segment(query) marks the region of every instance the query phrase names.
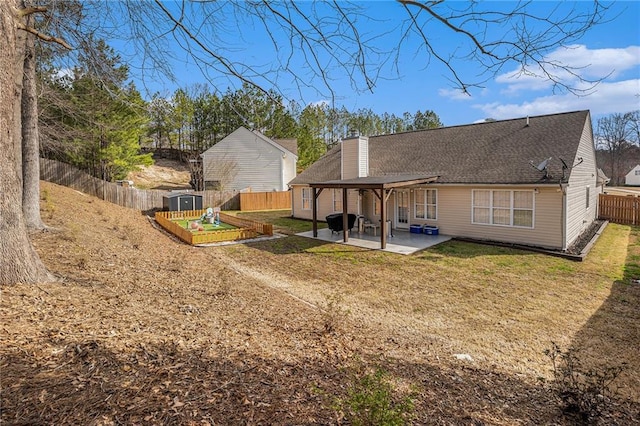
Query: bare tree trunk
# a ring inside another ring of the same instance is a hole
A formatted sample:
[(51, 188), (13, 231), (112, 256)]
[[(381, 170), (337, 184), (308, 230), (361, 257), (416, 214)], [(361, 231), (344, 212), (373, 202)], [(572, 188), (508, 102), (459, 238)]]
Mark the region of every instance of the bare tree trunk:
[(0, 236), (0, 284), (31, 283), (45, 282), (53, 279), (40, 260), (29, 240), (23, 217), (21, 201), (22, 195), (19, 155), (20, 149), (16, 149), (16, 120), (15, 107), (20, 105), (20, 91), (11, 90), (18, 80), (16, 74), (22, 75), (23, 57), (18, 61), (16, 45), (16, 23), (19, 18), (15, 12), (19, 10), (17, 1), (0, 1), (0, 68), (5, 71), (0, 73), (0, 165)]
[(36, 76), (35, 35), (27, 34), (25, 50), (23, 82), (21, 107), (22, 131), (22, 171), (23, 177), (22, 206), (26, 226), (30, 229), (45, 229), (46, 225), (42, 221), (40, 213), (40, 190), (39, 181), (40, 177), (39, 152), (38, 110)]

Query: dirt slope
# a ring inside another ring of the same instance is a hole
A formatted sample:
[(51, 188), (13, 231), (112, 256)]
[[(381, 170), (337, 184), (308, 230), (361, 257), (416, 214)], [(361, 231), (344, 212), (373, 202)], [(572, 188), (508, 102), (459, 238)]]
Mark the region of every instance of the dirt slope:
[(141, 189), (160, 189), (164, 190), (187, 189), (191, 189), (189, 182), (191, 178), (188, 166), (184, 163), (177, 161), (165, 159), (155, 159), (155, 163), (150, 166), (140, 166), (140, 170), (132, 172), (126, 178), (133, 181), (135, 186)]

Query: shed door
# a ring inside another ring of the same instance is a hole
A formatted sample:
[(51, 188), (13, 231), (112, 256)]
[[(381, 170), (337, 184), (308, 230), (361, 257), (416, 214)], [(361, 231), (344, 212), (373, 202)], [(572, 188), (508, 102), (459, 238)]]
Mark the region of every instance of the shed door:
[(190, 196), (183, 196), (185, 197), (180, 197), (180, 200), (179, 211), (192, 210), (194, 210), (194, 198), (196, 197)]

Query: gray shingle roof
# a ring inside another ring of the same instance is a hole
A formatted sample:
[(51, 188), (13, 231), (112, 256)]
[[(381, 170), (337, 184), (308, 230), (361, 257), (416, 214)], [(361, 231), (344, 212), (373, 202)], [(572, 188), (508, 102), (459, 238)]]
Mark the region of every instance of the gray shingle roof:
[[(439, 176), (438, 183), (487, 184), (510, 184), (556, 182), (563, 176), (561, 158), (570, 166), (575, 163), (578, 146), (586, 123), (591, 124), (589, 111), (573, 112), (530, 117), (527, 127), (527, 118), (523, 118), (458, 126), (379, 136), (369, 137), (369, 176), (408, 174)], [(340, 179), (341, 148), (339, 144), (290, 182), (290, 184), (305, 184)], [(538, 164), (549, 157), (553, 157), (548, 166), (549, 179), (544, 181), (544, 173), (535, 169), (530, 163)]]
[(295, 155), (298, 155), (298, 151), (297, 140), (296, 138), (289, 138), (287, 139), (272, 139), (272, 141), (276, 143), (282, 147), (286, 149)]

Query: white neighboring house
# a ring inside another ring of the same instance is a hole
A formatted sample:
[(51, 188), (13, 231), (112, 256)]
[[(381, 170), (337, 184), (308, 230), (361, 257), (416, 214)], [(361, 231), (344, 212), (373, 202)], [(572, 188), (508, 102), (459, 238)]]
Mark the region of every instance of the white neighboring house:
[(206, 189), (216, 189), (260, 192), (283, 191), (288, 190), (288, 182), (296, 177), (297, 155), (297, 141), (293, 139), (272, 140), (259, 132), (240, 127), (216, 144), (201, 154), (203, 166), (203, 181)]
[(637, 165), (626, 175), (625, 180), (625, 184), (628, 185), (636, 186), (640, 186), (640, 165)]

